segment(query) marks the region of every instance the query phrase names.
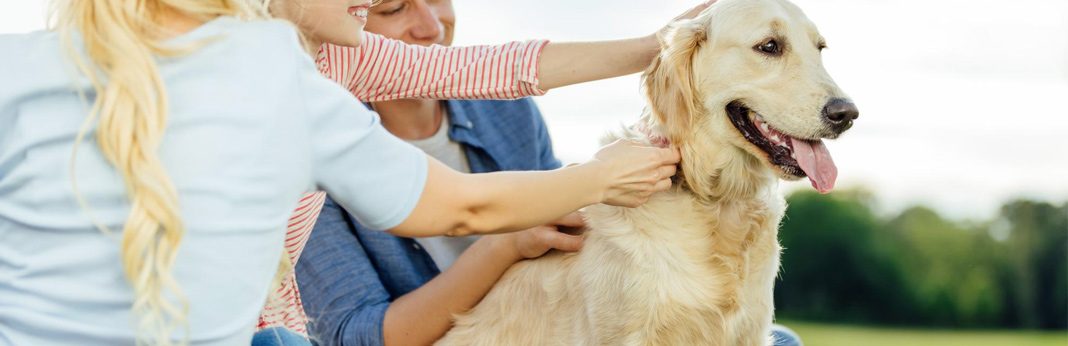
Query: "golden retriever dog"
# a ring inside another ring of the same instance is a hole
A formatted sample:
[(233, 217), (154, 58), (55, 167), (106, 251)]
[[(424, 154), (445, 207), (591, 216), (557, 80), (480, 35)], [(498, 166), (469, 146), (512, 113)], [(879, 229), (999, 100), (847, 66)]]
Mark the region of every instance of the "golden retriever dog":
[(615, 136), (650, 142), (670, 141), (684, 153), (678, 182), (672, 190), (655, 195), (642, 207), (631, 209), (601, 205), (586, 208), (588, 228), (584, 249), (577, 253), (552, 253), (542, 258), (516, 264), (474, 309), (456, 318), (455, 326), (437, 345), (768, 345), (773, 316), (773, 284), (779, 267), (780, 249), (776, 232), (786, 206), (778, 187), (778, 179), (795, 180), (807, 177), (818, 191), (827, 192), (834, 186), (837, 170), (821, 139), (834, 139), (851, 126), (859, 112), (827, 74), (820, 59), (826, 41), (798, 7), (784, 0), (721, 0), (693, 20), (678, 22), (662, 38), (665, 48), (643, 77), (650, 106), (637, 127)]

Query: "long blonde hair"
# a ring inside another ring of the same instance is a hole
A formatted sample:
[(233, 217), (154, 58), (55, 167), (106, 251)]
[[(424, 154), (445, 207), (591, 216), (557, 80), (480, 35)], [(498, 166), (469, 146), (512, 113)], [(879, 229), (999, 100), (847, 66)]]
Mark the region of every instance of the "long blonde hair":
[[(97, 142), (102, 153), (123, 177), (131, 208), (123, 229), (120, 253), (126, 277), (134, 291), (133, 313), (137, 321), (138, 343), (170, 345), (175, 327), (186, 326), (187, 303), (172, 273), (175, 256), (185, 230), (179, 213), (177, 192), (161, 161), (158, 149), (165, 133), (168, 116), (168, 98), (155, 58), (178, 55), (189, 50), (166, 47), (165, 42), (172, 34), (158, 23), (166, 15), (179, 15), (202, 23), (220, 16), (235, 16), (243, 18), (264, 18), (265, 12), (258, 1), (246, 0), (60, 0), (54, 3), (55, 28), (63, 37), (78, 68), (90, 82), (96, 94), (90, 113), (78, 136), (79, 143), (95, 122)], [(81, 37), (87, 61), (73, 43), (76, 36)]]

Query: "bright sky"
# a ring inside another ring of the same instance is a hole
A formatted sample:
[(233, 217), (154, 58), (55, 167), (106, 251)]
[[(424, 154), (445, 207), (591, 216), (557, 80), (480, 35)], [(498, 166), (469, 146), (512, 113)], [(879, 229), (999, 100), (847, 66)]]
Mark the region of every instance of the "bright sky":
[[(1027, 197), (1058, 202), (1068, 201), (1068, 163), (1063, 162), (1068, 143), (1068, 0), (936, 0), (917, 2), (870, 0), (794, 0), (819, 27), (831, 47), (824, 53), (825, 65), (840, 86), (853, 97), (863, 114), (849, 134), (828, 145), (839, 168), (839, 186), (863, 185), (875, 191), (883, 203), (883, 210), (890, 213), (910, 204), (924, 203), (956, 218), (985, 218), (993, 215), (1001, 202), (1014, 197)], [(492, 43), (525, 38), (547, 38), (559, 41), (621, 38), (651, 33), (695, 0), (544, 0), (536, 1), (454, 0), (458, 17), (457, 44)], [(636, 75), (555, 90), (538, 99), (554, 137), (557, 154), (566, 161), (583, 161), (595, 152), (600, 134), (636, 119), (644, 105)], [(44, 1), (0, 0), (0, 33), (24, 32), (44, 27)], [(784, 189), (807, 188), (807, 183), (785, 184)]]
[[(984, 218), (994, 215), (1001, 202), (1018, 196), (1060, 202), (1068, 201), (1068, 138), (1068, 0), (993, 1), (989, 0), (936, 0), (917, 2), (870, 0), (795, 0), (829, 40), (830, 49), (824, 52), (825, 66), (842, 88), (854, 98), (862, 113), (854, 128), (838, 141), (827, 143), (839, 168), (839, 186), (863, 185), (877, 192), (884, 212), (894, 212), (914, 203), (927, 204), (954, 218)], [(553, 0), (510, 2), (505, 6), (498, 0), (456, 0), (459, 27), (457, 37), (461, 44), (541, 37), (557, 40), (579, 40), (619, 38), (650, 33), (695, 1)], [(558, 154), (567, 161), (580, 161), (596, 151), (599, 134), (637, 118), (644, 105), (636, 75), (557, 90), (538, 100), (548, 120)], [(809, 188), (807, 182), (786, 184), (783, 189)]]

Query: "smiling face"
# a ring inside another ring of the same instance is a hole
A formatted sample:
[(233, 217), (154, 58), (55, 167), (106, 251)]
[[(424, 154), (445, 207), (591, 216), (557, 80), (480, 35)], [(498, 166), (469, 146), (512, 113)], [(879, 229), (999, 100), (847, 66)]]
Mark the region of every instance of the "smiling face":
[(320, 43), (329, 43), (345, 46), (356, 47), (361, 44), (363, 32), (372, 1), (368, 0), (272, 0), (269, 4), (269, 8), (273, 16), (289, 20), (298, 26), (307, 39)]
[(647, 91), (663, 125), (674, 140), (691, 144), (703, 143), (700, 151), (692, 153), (694, 162), (723, 161), (723, 157), (696, 157), (701, 155), (724, 156), (722, 149), (707, 149), (708, 146), (727, 147), (744, 152), (783, 179), (796, 180), (807, 176), (818, 191), (827, 192), (833, 187), (837, 174), (835, 166), (821, 139), (836, 138), (851, 126), (859, 113), (823, 68), (820, 54), (826, 43), (815, 27), (796, 6), (783, 0), (721, 0), (696, 19), (678, 24), (665, 40), (666, 47), (656, 66), (646, 74)]
[(376, 33), (392, 39), (397, 39), (411, 44), (426, 45), (438, 44), (447, 46), (452, 44), (455, 22), (455, 15), (451, 0), (386, 0), (372, 8), (366, 27), (367, 31)]

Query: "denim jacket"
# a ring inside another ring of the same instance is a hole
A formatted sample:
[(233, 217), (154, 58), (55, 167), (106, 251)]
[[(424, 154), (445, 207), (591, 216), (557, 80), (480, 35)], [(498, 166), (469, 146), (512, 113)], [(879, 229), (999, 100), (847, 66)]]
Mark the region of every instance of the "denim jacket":
[[(392, 301), (426, 283), (440, 272), (431, 258), (414, 239), (394, 236), (380, 230), (374, 230), (361, 225), (336, 203), (328, 198), (296, 267), (296, 275), (301, 296), (309, 321), (309, 332), (313, 341), (322, 345), (383, 345), (383, 322), (386, 309)], [(479, 173), (506, 170), (547, 170), (559, 168), (562, 163), (554, 156), (549, 135), (539, 110), (530, 99), (511, 101), (445, 101), (449, 116), (449, 138), (463, 145), (472, 172)]]

